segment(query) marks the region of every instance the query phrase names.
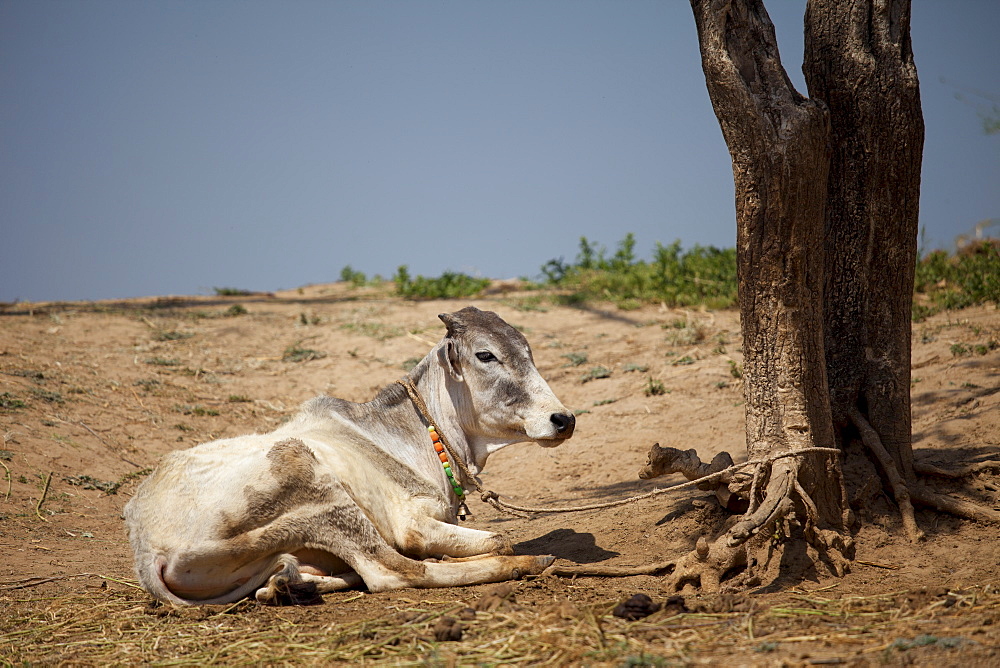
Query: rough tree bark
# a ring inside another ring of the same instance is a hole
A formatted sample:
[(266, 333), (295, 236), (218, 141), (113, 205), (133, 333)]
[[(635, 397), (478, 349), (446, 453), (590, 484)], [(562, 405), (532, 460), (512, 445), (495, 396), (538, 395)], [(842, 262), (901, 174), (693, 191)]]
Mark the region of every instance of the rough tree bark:
[[(830, 118), (825, 105), (797, 93), (781, 64), (773, 26), (761, 2), (752, 0), (692, 0), (708, 91), (732, 158), (736, 197), (739, 294), (744, 347), (744, 385), (748, 458), (752, 460), (783, 450), (835, 446), (824, 349), (824, 229), (830, 156)], [(750, 483), (748, 513), (710, 546), (704, 539), (693, 554), (681, 560), (671, 577), (674, 587), (691, 579), (715, 589), (727, 570), (745, 565), (746, 580), (757, 581), (796, 555), (771, 539), (778, 527), (782, 536), (803, 539), (813, 550), (806, 561), (824, 560), (835, 573), (842, 574), (852, 553), (846, 496), (838, 461), (826, 454), (784, 458), (758, 470)]]
[(911, 498), (939, 507), (931, 494), (918, 485), (911, 444), (910, 363), (912, 291), (917, 245), (920, 172), (924, 130), (917, 76), (910, 39), (910, 2), (813, 0), (806, 7), (804, 72), (811, 97), (823, 100), (834, 118), (826, 219), (825, 342), (833, 417), (840, 447), (859, 437), (872, 450), (899, 505), (905, 528), (912, 541), (924, 536), (914, 519)]
[(924, 133), (918, 80), (910, 37), (910, 0), (809, 0), (806, 10), (804, 72), (811, 98), (822, 100), (830, 111), (832, 151), (827, 189), (824, 300), (825, 346), (833, 422), (838, 446), (844, 448), (859, 439), (873, 454), (886, 484), (898, 503), (905, 529), (912, 541), (924, 536), (916, 523), (911, 502), (970, 518), (997, 521), (1000, 513), (935, 493), (920, 484), (917, 473), (935, 473), (914, 463), (911, 435), (911, 317), (914, 270), (916, 265), (921, 161)]

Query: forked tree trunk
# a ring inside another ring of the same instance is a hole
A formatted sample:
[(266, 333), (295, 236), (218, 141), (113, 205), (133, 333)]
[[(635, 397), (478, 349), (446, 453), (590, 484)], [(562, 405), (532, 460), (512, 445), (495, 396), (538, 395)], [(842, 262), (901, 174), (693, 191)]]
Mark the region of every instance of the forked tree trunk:
[[(735, 508), (734, 495), (744, 495), (750, 504), (746, 514), (713, 542), (700, 537), (693, 552), (673, 562), (601, 574), (613, 575), (669, 571), (666, 587), (677, 589), (692, 580), (709, 590), (719, 589), (728, 572), (744, 569), (728, 586), (753, 585), (780, 573), (794, 577), (822, 561), (839, 576), (853, 557), (852, 521), (838, 454), (869, 461), (850, 445), (860, 440), (874, 455), (911, 539), (921, 538), (910, 500), (972, 519), (1000, 522), (1000, 512), (927, 490), (916, 481), (917, 473), (956, 478), (986, 469), (1000, 469), (1000, 462), (987, 462), (951, 472), (913, 464), (910, 429), (910, 327), (923, 131), (918, 84), (909, 38), (910, 0), (809, 0), (806, 18), (805, 72), (812, 99), (797, 94), (780, 63), (773, 27), (760, 0), (691, 0), (709, 94), (732, 158), (736, 195), (739, 296), (743, 334), (747, 452), (754, 467), (752, 478), (731, 470), (728, 453), (704, 465), (695, 452), (652, 446), (642, 479), (677, 472), (717, 492), (726, 507)], [(596, 574), (592, 568), (563, 568), (561, 574)]]

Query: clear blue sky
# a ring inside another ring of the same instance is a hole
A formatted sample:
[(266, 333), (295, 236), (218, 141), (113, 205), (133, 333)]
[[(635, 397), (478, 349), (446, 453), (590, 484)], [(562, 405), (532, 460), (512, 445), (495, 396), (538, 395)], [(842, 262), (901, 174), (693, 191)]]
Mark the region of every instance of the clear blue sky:
[[(149, 295), (210, 293), (213, 286), (271, 290), (336, 280), (343, 266), (389, 277), (401, 263), (426, 276), (451, 269), (492, 277), (536, 276), (547, 259), (575, 256), (581, 234), (612, 248), (627, 231), (634, 232), (645, 257), (656, 242), (732, 246), (736, 240), (730, 160), (706, 93), (691, 10), (684, 0), (337, 1), (106, 1), (0, 0), (0, 301), (94, 299)], [(915, 0), (912, 32), (927, 128), (920, 214), (928, 246), (948, 247), (979, 220), (1000, 216), (1000, 135), (985, 136), (974, 103), (993, 105), (969, 91), (1000, 97), (1000, 3), (995, 0)], [(785, 65), (801, 92), (802, 2), (769, 0)]]

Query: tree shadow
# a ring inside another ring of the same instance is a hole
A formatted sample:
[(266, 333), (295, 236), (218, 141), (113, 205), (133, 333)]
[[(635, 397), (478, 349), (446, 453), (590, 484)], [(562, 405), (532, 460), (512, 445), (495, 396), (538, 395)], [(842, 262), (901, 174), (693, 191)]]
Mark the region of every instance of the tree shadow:
[(566, 307), (571, 308), (597, 316), (604, 319), (635, 326), (641, 325), (642, 321), (624, 315), (616, 311), (610, 311), (605, 309), (597, 308), (585, 302), (568, 302), (564, 304)]
[(577, 532), (571, 529), (560, 528), (541, 536), (515, 545), (516, 554), (551, 555), (577, 563), (595, 563), (619, 556), (618, 552), (607, 550), (597, 545), (593, 534)]

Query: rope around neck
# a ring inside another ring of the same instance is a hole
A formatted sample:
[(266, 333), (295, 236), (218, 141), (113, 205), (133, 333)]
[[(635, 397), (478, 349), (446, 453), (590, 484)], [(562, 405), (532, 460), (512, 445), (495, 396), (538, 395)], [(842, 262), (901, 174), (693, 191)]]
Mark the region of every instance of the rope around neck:
[[(440, 443), (444, 448), (450, 460), (457, 464), (464, 479), (463, 483), (466, 487), (470, 480), (481, 494), (485, 493), (482, 487), (481, 482), (470, 470), (463, 459), (459, 457), (442, 431), (436, 431)], [(412, 383), (408, 379), (394, 381), (405, 389), (411, 401), (429, 426), (435, 426), (435, 422), (431, 416), (425, 403)], [(464, 500), (465, 494), (457, 494), (460, 502), (459, 509), (459, 515), (462, 519), (471, 514)]]
[[(478, 477), (471, 473), (464, 461), (456, 455), (443, 433), (438, 432), (442, 443), (452, 461), (458, 464), (463, 476), (473, 482), (481, 500), (503, 513), (519, 517), (527, 517), (526, 513), (567, 513), (618, 507), (663, 494), (670, 493), (696, 486), (750, 466), (768, 463), (787, 457), (796, 456), (814, 452), (840, 453), (839, 448), (813, 447), (800, 449), (773, 454), (761, 459), (749, 460), (694, 480), (667, 488), (657, 488), (645, 493), (619, 500), (579, 506), (559, 507), (528, 507), (515, 505), (502, 501), (496, 492), (484, 489)], [(426, 405), (409, 380), (394, 381), (403, 387), (420, 414), (428, 424), (434, 424)]]

